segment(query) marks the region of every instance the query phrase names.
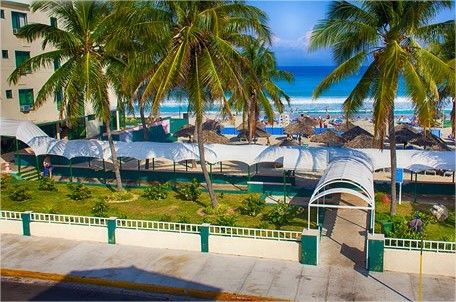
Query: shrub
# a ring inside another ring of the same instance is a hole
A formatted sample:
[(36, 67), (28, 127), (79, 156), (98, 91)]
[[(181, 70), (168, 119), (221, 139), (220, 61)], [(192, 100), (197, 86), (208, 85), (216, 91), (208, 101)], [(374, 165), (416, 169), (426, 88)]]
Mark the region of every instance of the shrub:
[(167, 182), (163, 184), (158, 184), (154, 186), (146, 188), (144, 191), (143, 196), (148, 199), (151, 200), (155, 200), (166, 199), (168, 195), (169, 186)]
[(172, 219), (170, 215), (165, 214), (161, 216), (160, 215), (159, 221), (170, 222)]
[(22, 201), (27, 200), (31, 198), (31, 195), (28, 188), (23, 186), (15, 186), (12, 191), (9, 195), (10, 199), (14, 201)]
[(53, 214), (57, 214), (58, 212), (52, 207), (48, 207), (50, 208), (46, 208), (42, 211), (44, 211), (44, 213)]
[(92, 209), (92, 214), (97, 217), (107, 217), (107, 212), (109, 207), (106, 201), (100, 199), (100, 200), (97, 201)]
[(194, 178), (190, 184), (183, 185), (181, 188), (178, 189), (178, 194), (185, 200), (196, 202), (199, 201), (202, 191), (199, 182), (195, 179)]
[(38, 190), (43, 191), (57, 191), (56, 185), (54, 180), (48, 177), (41, 177), (39, 180), (38, 186)]
[(302, 209), (294, 206), (291, 206), (285, 203), (280, 203), (276, 205), (273, 208), (265, 217), (269, 222), (273, 224), (278, 228), (288, 223), (294, 218), (296, 217), (296, 215), (302, 212)]
[(264, 200), (262, 200), (259, 196), (253, 195), (249, 195), (245, 200), (244, 198), (243, 204), (240, 208), (241, 213), (247, 215), (252, 216), (256, 216), (262, 211), (266, 204)]
[(188, 217), (183, 215), (179, 215), (181, 216), (178, 216), (177, 221), (179, 223), (190, 223), (190, 221)]
[(68, 195), (72, 200), (78, 200), (76, 201), (87, 199), (91, 197), (91, 192), (88, 187), (80, 183), (76, 183), (78, 184), (68, 184), (68, 188), (70, 192)]
[(7, 174), (2, 174), (0, 180), (0, 187), (3, 191), (4, 190), (11, 184), (13, 177), (11, 175)]
[(264, 221), (260, 222), (257, 226), (258, 229), (269, 229), (269, 223), (265, 222), (267, 221)]
[(236, 224), (236, 217), (235, 215), (227, 214), (224, 214), (217, 216), (215, 223), (216, 225), (227, 226), (235, 226)]
[(382, 203), (387, 204), (391, 203), (391, 199), (390, 199), (389, 195), (383, 192), (378, 192), (376, 193), (375, 194), (375, 202), (378, 203)]
[(118, 219), (128, 219), (127, 215), (124, 213), (119, 213), (117, 216)]
[(215, 215), (217, 216), (226, 214), (230, 209), (229, 207), (223, 204), (219, 204), (216, 208), (214, 208), (211, 206), (206, 206), (204, 209), (204, 213), (208, 215)]

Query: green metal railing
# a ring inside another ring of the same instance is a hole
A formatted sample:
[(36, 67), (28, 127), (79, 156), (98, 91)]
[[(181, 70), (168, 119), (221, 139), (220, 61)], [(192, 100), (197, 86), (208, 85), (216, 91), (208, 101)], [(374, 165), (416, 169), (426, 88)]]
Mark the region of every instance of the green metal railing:
[(117, 228), (121, 228), (143, 230), (163, 231), (167, 232), (190, 233), (199, 234), (201, 225), (195, 224), (178, 223), (170, 222), (151, 221), (143, 220), (118, 219), (117, 219), (116, 224)]
[(436, 241), (427, 240), (411, 239), (387, 238), (385, 238), (385, 243), (384, 247), (391, 249), (414, 250), (420, 251), (422, 247), (422, 251), (442, 252), (451, 253), (456, 253), (456, 242)]

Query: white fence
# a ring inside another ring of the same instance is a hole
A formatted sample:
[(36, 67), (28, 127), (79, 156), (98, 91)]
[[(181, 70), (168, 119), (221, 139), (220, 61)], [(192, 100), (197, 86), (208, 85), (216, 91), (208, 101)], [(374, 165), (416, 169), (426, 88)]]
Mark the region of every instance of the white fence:
[(199, 233), (201, 225), (195, 224), (176, 223), (170, 222), (151, 221), (141, 220), (117, 219), (116, 222), (116, 227), (120, 228), (143, 230), (163, 231), (167, 232), (190, 233)]
[(209, 233), (212, 235), (224, 236), (235, 237), (241, 237), (257, 239), (269, 239), (281, 241), (296, 241), (300, 239), (302, 233), (300, 232), (287, 231), (273, 230), (262, 229), (248, 228), (235, 227), (221, 226), (211, 225), (209, 228)]
[(413, 239), (385, 238), (385, 243), (384, 247), (387, 249), (393, 249), (412, 250), (416, 250), (421, 251), (421, 247), (423, 251), (439, 252), (456, 253), (456, 242), (437, 241), (423, 240), (424, 241)]
[(69, 215), (55, 214), (35, 213), (31, 212), (31, 221), (34, 222), (59, 223), (60, 224), (83, 225), (90, 226), (107, 226), (107, 218), (80, 216)]

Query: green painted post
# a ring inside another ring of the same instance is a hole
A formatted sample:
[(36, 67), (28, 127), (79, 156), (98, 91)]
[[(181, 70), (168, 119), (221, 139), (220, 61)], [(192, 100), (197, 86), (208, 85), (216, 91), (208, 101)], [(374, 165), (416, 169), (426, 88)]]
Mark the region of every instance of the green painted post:
[(106, 172), (106, 166), (104, 158), (102, 161), (103, 165), (103, 171)]
[(141, 162), (142, 161), (138, 160), (138, 186), (140, 185), (141, 181)]
[(72, 159), (69, 160), (70, 176), (70, 182), (73, 182), (73, 174), (72, 163)]
[(36, 167), (36, 168), (38, 172), (39, 173), (40, 173), (39, 158), (39, 156), (37, 155), (35, 155)]
[(109, 217), (107, 220), (108, 238), (108, 243), (111, 244), (115, 244), (116, 242), (115, 232), (116, 228), (116, 217)]
[(23, 229), (23, 235), (26, 236), (30, 236), (31, 234), (30, 230), (31, 214), (33, 212), (29, 211), (28, 211), (21, 213), (21, 214)]
[(155, 168), (155, 161), (153, 157), (152, 159), (152, 169), (154, 172)]
[(367, 253), (367, 266), (369, 271), (383, 272), (384, 268), (384, 234), (368, 234)]
[(175, 174), (176, 170), (176, 163), (177, 162), (173, 161), (173, 171)]
[(220, 162), (220, 172), (223, 172), (222, 162)]
[(209, 230), (210, 224), (204, 223), (203, 223), (200, 228), (201, 244), (201, 252), (205, 253), (209, 252)]
[(286, 198), (287, 194), (286, 189), (286, 172), (287, 171), (283, 170), (283, 189), (284, 203), (286, 202)]
[(300, 263), (310, 265), (318, 265), (319, 247), (319, 229), (304, 229), (301, 237), (300, 258)]
[(185, 162), (186, 172), (188, 172), (188, 162), (186, 159)]
[(18, 168), (18, 172), (20, 175), (21, 169), (21, 164), (19, 150), (19, 144), (17, 139), (15, 139), (16, 150), (15, 154), (16, 160), (16, 164)]
[(258, 172), (258, 164), (255, 164), (255, 173), (257, 176)]
[(416, 203), (417, 193), (417, 173), (415, 173), (415, 178), (414, 193), (414, 203)]

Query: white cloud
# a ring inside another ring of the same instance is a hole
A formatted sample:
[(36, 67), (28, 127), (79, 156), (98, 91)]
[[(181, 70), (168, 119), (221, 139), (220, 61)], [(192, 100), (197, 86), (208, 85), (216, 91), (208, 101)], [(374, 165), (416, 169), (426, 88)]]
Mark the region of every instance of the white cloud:
[(283, 39), (279, 37), (275, 36), (273, 36), (272, 41), (272, 47), (275, 49), (295, 49), (306, 50), (309, 44), (310, 39), (311, 35), (311, 31), (308, 31), (302, 36), (296, 39)]

